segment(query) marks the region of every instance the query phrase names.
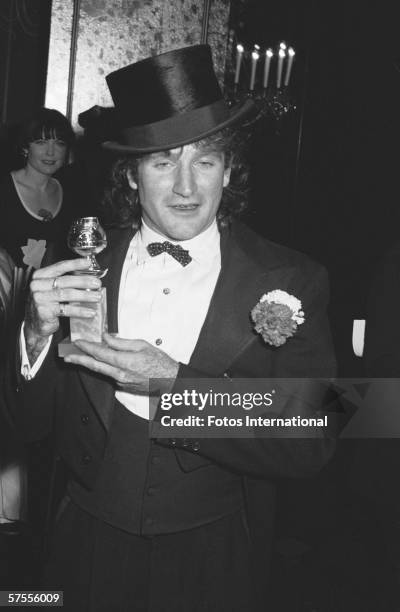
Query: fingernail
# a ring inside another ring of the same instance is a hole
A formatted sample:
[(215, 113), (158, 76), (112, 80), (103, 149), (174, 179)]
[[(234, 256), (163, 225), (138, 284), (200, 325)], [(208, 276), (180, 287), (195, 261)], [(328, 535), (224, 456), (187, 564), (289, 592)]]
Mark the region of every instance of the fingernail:
[(101, 282), (100, 280), (96, 278), (92, 278), (90, 283), (92, 287), (99, 288), (101, 286)]

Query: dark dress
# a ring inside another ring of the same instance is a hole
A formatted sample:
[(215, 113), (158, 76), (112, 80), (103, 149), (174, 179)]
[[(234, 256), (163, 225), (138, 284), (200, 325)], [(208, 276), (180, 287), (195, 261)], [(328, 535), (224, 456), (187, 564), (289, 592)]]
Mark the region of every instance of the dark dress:
[(63, 190), (62, 205), (57, 215), (50, 221), (42, 221), (29, 214), (23, 205), (16, 190), (12, 176), (9, 174), (0, 181), (0, 245), (10, 254), (17, 266), (27, 267), (23, 261), (24, 255), (22, 248), (27, 244), (28, 240), (46, 240), (46, 248), (52, 243), (65, 246), (69, 227), (74, 219), (87, 214), (84, 203), (77, 195), (79, 187), (72, 188), (66, 181), (60, 181)]

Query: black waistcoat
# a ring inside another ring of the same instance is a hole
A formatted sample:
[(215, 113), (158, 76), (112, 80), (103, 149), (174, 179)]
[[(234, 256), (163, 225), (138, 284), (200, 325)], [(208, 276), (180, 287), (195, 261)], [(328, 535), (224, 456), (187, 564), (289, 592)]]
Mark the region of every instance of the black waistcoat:
[(74, 480), (69, 485), (69, 494), (78, 505), (101, 520), (134, 534), (149, 535), (168, 533), (189, 529), (213, 521), (237, 511), (243, 504), (242, 484), (240, 476), (225, 470), (210, 462), (190, 471), (184, 471), (177, 460), (174, 449), (160, 446), (149, 438), (149, 422), (137, 417), (116, 401), (114, 415), (104, 456), (94, 490), (89, 490)]

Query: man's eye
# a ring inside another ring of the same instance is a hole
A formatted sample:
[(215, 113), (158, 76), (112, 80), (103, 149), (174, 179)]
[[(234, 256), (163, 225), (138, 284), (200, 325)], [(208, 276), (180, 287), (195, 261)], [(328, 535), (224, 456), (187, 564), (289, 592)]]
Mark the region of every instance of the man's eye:
[(155, 163), (155, 167), (158, 168), (165, 168), (171, 166), (171, 162), (167, 161), (159, 161)]
[(39, 145), (47, 143), (46, 142), (46, 140), (44, 139), (38, 139), (34, 141), (34, 144), (39, 144)]
[(214, 162), (210, 160), (200, 160), (199, 163), (201, 166), (206, 168), (208, 167), (212, 167), (214, 166)]
[(65, 147), (66, 146), (66, 142), (62, 140), (58, 140), (57, 138), (56, 143), (59, 146)]

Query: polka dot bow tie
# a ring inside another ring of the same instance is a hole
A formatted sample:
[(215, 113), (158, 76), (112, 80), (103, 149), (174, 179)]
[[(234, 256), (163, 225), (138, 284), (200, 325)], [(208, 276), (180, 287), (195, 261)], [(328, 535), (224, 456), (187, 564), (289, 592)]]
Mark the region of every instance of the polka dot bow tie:
[(147, 249), (150, 255), (153, 257), (165, 252), (167, 253), (177, 260), (182, 266), (186, 266), (192, 261), (192, 257), (189, 255), (189, 251), (184, 249), (179, 245), (175, 245), (167, 241), (162, 242), (164, 243), (155, 242), (147, 245)]

